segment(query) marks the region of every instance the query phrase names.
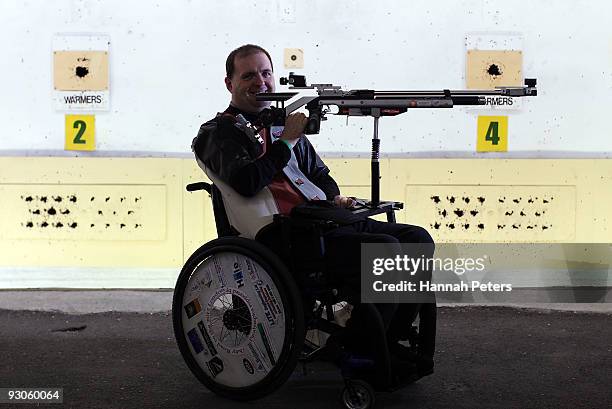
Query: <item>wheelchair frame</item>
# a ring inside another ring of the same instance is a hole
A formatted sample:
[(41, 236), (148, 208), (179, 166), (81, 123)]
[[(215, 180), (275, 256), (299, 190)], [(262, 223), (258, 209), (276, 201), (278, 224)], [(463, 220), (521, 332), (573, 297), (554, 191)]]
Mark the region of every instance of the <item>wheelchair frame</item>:
[[(377, 346), (373, 357), (355, 356), (342, 351), (332, 342), (325, 345), (317, 345), (306, 339), (306, 330), (318, 330), (333, 336), (343, 329), (334, 319), (333, 305), (343, 300), (337, 289), (328, 287), (317, 261), (324, 255), (324, 246), (321, 235), (324, 230), (336, 227), (328, 221), (296, 219), (275, 214), (273, 225), (279, 223), (284, 245), (282, 254), (278, 255), (258, 241), (237, 237), (231, 229), (219, 204), (220, 194), (214, 185), (204, 182), (187, 185), (187, 191), (207, 190), (213, 200), (218, 237), (200, 247), (186, 262), (177, 280), (173, 299), (172, 316), (175, 335), (180, 352), (192, 373), (209, 389), (219, 395), (236, 400), (253, 400), (270, 394), (285, 382), (300, 362), (304, 365), (320, 358), (334, 359), (339, 366), (345, 382), (342, 399), (346, 408), (372, 408), (375, 402), (374, 386), (377, 390), (394, 390), (415, 379), (404, 379), (401, 383), (393, 370), (381, 316), (373, 305), (362, 305)], [(290, 235), (295, 228), (309, 230), (315, 261), (295, 263)], [(398, 202), (380, 202), (375, 206), (360, 205), (353, 212), (367, 216), (385, 213), (389, 222), (395, 222), (394, 211), (404, 206)], [(268, 315), (274, 304), (283, 308), (276, 318), (283, 317), (284, 332), (265, 325), (273, 323)], [(236, 345), (225, 345), (227, 332), (234, 331)], [(416, 347), (417, 332), (414, 326), (410, 342), (412, 347)], [(269, 290), (267, 295), (260, 291), (257, 282), (264, 282)], [(223, 326), (219, 335), (218, 327), (220, 321)], [(212, 283), (217, 281), (217, 288), (215, 292)], [(243, 286), (248, 280), (252, 287)], [(252, 375), (252, 384), (246, 381)], [(240, 380), (248, 383), (240, 386)]]

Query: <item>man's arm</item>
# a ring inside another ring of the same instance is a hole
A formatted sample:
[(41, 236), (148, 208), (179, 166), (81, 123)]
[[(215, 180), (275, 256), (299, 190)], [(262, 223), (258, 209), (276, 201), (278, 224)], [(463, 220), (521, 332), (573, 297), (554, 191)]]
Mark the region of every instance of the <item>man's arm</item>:
[(286, 125), (280, 139), (276, 141), (267, 149), (265, 154), (261, 156), (262, 146), (237, 126), (235, 121), (229, 118), (218, 118), (203, 125), (193, 143), (192, 148), (197, 157), (213, 172), (240, 194), (249, 197), (253, 196), (272, 182), (273, 177), (286, 166), (291, 157), (291, 149), (295, 144), (303, 131), (307, 119), (303, 113), (297, 113), (289, 116), (286, 121)]
[(261, 154), (262, 148), (252, 141), (246, 133), (238, 128), (232, 120), (222, 120), (208, 122), (201, 127), (192, 147), (195, 154), (208, 168), (240, 194), (244, 196), (253, 196), (266, 186), (271, 183), (274, 176), (285, 167), (291, 156), (288, 146), (283, 141), (277, 141), (269, 147), (264, 155), (258, 158)]

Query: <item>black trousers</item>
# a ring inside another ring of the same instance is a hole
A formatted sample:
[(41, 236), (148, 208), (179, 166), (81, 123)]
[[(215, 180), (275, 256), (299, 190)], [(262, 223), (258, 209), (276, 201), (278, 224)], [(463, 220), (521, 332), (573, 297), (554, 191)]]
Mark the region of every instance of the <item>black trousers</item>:
[[(350, 290), (360, 292), (361, 274), (360, 256), (362, 243), (386, 243), (392, 246), (397, 246), (401, 243), (416, 243), (433, 244), (433, 240), (429, 233), (423, 228), (418, 226), (405, 224), (380, 222), (372, 219), (367, 219), (363, 221), (331, 230), (324, 235), (325, 243), (325, 253), (324, 258), (327, 272)], [(419, 315), (419, 352), (432, 358), (435, 350), (436, 326), (436, 305), (434, 297), (433, 302), (425, 304), (395, 304), (391, 303), (375, 305), (382, 317), (387, 333), (387, 339), (390, 344), (406, 338), (415, 319)], [(353, 310), (352, 317), (347, 324), (350, 330), (358, 331), (362, 325), (360, 308), (358, 303)], [(432, 253), (424, 256), (429, 257), (433, 256), (433, 246), (430, 246)]]
[[(354, 340), (361, 339), (368, 343), (368, 339), (363, 335), (364, 322), (367, 318), (358, 300), (361, 288), (361, 243), (384, 243), (399, 247), (400, 243), (433, 243), (433, 239), (423, 227), (405, 224), (380, 222), (372, 219), (367, 219), (355, 223), (330, 230), (323, 234), (325, 251), (323, 258), (326, 273), (354, 307), (350, 319), (347, 323), (348, 331), (354, 333), (348, 337)], [(419, 316), (419, 351), (428, 356), (433, 357), (435, 348), (436, 328), (436, 305), (434, 297), (433, 302), (425, 304), (406, 304), (388, 303), (375, 305), (382, 318), (387, 334), (388, 343), (391, 344), (406, 338), (416, 317)], [(263, 229), (256, 239), (266, 245), (282, 257), (290, 265), (295, 255), (289, 257), (280, 226), (272, 224)], [(292, 240), (296, 242), (302, 241), (293, 235)]]

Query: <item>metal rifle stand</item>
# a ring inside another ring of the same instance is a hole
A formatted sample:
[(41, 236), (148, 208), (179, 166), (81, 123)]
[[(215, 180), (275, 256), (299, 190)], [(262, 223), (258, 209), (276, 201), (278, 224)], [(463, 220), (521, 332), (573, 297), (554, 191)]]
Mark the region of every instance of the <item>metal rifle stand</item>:
[[(397, 221), (394, 212), (403, 208), (403, 203), (391, 201), (380, 201), (380, 150), (379, 127), (379, 120), (381, 116), (381, 112), (380, 108), (372, 108), (368, 114), (374, 118), (374, 131), (372, 139), (371, 164), (371, 200), (368, 202), (363, 202), (363, 207), (359, 206), (352, 212), (356, 214), (363, 214), (367, 216), (371, 216), (377, 214), (386, 213), (388, 223)], [(362, 201), (358, 200), (358, 203)]]
[(380, 109), (374, 107), (371, 114), (374, 118), (374, 131), (372, 141), (371, 164), (371, 198), (370, 207), (378, 207), (380, 200), (380, 164), (379, 160), (380, 152), (380, 140), (378, 136), (378, 129), (380, 114)]

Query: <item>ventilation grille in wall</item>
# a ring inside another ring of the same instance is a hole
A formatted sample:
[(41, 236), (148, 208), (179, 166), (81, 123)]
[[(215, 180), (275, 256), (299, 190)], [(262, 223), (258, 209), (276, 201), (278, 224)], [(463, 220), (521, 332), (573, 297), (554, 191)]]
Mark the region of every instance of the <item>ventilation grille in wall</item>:
[(3, 207), (0, 211), (0, 237), (7, 239), (64, 239), (87, 240), (161, 240), (165, 238), (166, 226), (166, 187), (161, 185), (46, 185), (0, 185)]
[(444, 241), (509, 242), (571, 241), (575, 238), (576, 191), (574, 186), (460, 186), (456, 185), (420, 186), (407, 186), (406, 202), (407, 221), (427, 227), (434, 236)]

